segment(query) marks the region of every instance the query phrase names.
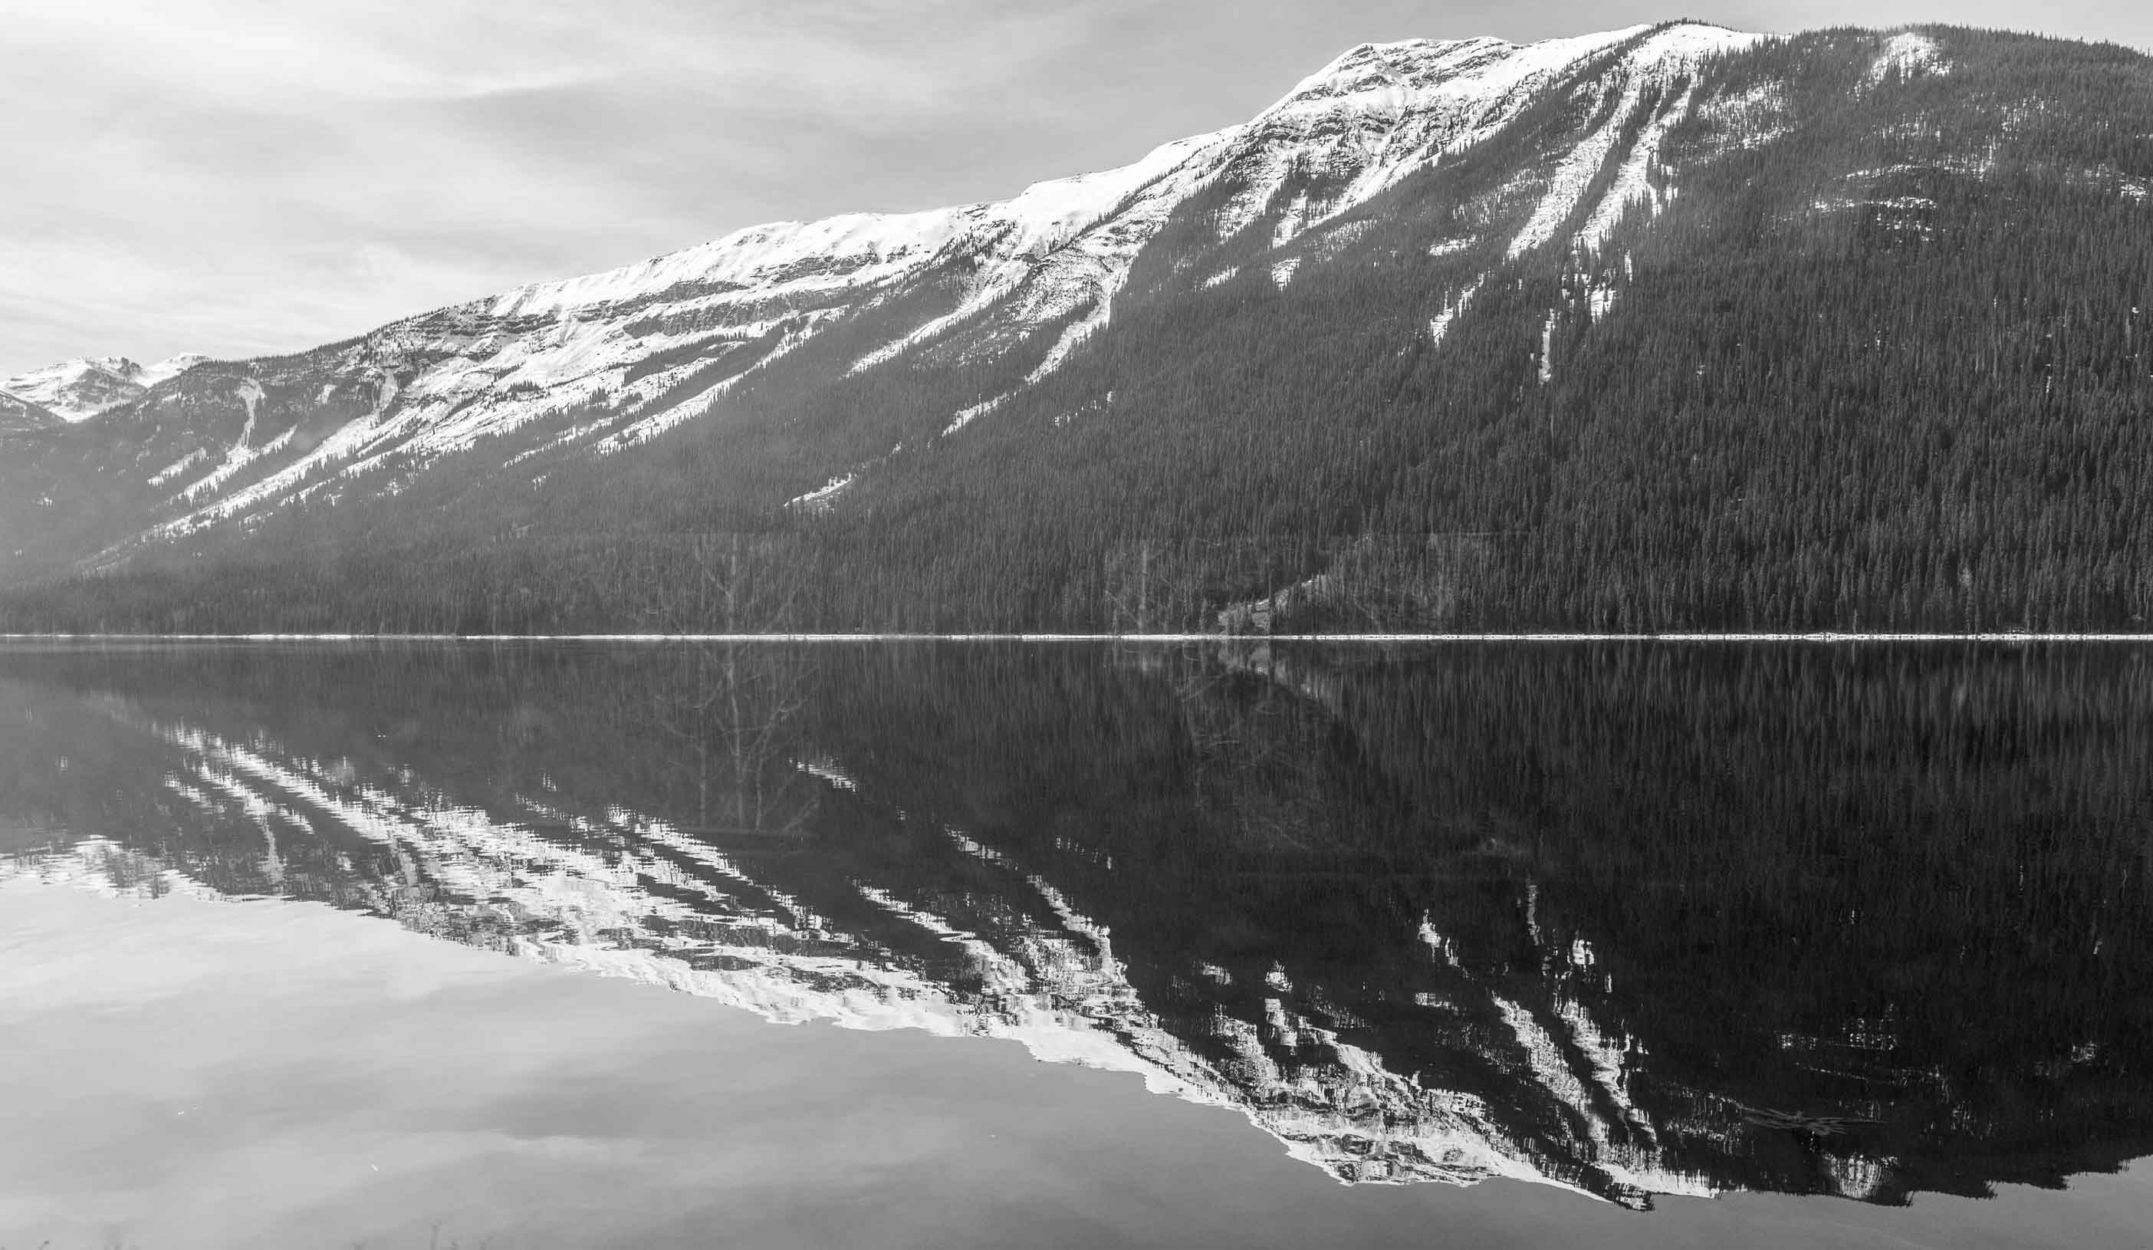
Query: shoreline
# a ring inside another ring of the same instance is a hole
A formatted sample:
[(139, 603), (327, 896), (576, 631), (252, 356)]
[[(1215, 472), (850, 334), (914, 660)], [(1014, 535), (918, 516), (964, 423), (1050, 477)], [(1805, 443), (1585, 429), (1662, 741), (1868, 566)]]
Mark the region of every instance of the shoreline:
[(1051, 644), (1122, 643), (1155, 644), (1224, 643), (1344, 643), (1348, 644), (1569, 643), (1798, 643), (1821, 644), (1896, 643), (2153, 643), (2153, 633), (1862, 633), (1822, 631), (1804, 633), (1369, 633), (1280, 634), (1158, 633), (1154, 634), (961, 632), (957, 633), (399, 634), (349, 633), (152, 634), (138, 633), (0, 633), (0, 643), (67, 643), (90, 642), (167, 643), (213, 642), (236, 643), (342, 642), (507, 643), (562, 642), (631, 644), (698, 643), (783, 643), (806, 644), (958, 642)]

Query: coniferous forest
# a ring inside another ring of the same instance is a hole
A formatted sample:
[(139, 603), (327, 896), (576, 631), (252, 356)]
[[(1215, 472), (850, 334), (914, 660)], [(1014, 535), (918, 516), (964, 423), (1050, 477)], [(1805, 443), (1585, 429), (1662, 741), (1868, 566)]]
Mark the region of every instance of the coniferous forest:
[[(1137, 256), (1103, 327), (1032, 385), (1065, 320), (990, 353), (922, 352), (852, 369), (872, 334), (948, 311), (957, 288), (925, 282), (769, 363), (746, 363), (790, 331), (669, 351), (682, 401), (724, 383), (722, 404), (613, 455), (554, 454), (545, 440), (609, 412), (602, 393), (533, 426), (392, 472), (393, 490), (325, 492), (229, 525), (146, 537), (168, 506), (139, 472), (240, 429), (234, 379), (264, 379), (263, 423), (287, 419), (307, 447), (383, 399), (327, 372), (351, 344), (279, 360), (207, 365), (83, 426), (0, 433), (0, 622), (5, 631), (521, 633), (744, 631), (2140, 631), (2153, 611), (2153, 59), (2120, 48), (1943, 28), (1928, 32), (1949, 72), (1882, 65), (1872, 32), (1811, 33), (1705, 62), (1663, 88), (1693, 100), (1661, 141), (1648, 195), (1589, 247), (1574, 227), (1515, 255), (1509, 244), (1570, 135), (1628, 122), (1590, 93), (1550, 95), (1518, 125), (1277, 246), (1276, 215), (1336, 191), (1334, 170), (1297, 166), (1265, 215), (1218, 239), (1230, 183), (1193, 195)], [(364, 347), (388, 377), (418, 358), (385, 337)], [(1579, 202), (1589, 208), (1623, 171), (1608, 160)]]

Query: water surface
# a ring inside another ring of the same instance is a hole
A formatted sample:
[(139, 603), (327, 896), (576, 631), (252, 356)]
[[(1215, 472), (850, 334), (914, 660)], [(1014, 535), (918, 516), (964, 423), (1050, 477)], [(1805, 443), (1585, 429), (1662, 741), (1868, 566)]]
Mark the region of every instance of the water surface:
[(0, 1245), (425, 1244), (435, 1235), (498, 1245), (1425, 1244), (1433, 1220), (1471, 1244), (2142, 1244), (2153, 1223), (2152, 993), (2153, 675), (2138, 648), (1707, 646), (509, 646), (17, 647), (0, 651), (0, 1037), (13, 1057), (1, 1120)]

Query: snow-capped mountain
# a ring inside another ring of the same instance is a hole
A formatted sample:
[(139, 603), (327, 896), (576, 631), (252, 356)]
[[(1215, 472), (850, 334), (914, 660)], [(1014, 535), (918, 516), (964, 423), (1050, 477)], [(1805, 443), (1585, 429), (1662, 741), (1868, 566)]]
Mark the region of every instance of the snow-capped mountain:
[(69, 422), (81, 421), (140, 398), (148, 389), (210, 359), (202, 354), (183, 353), (146, 366), (125, 357), (82, 358), (62, 362), (0, 381), (0, 392), (42, 407)]
[[(0, 509), (0, 581), (168, 562), (212, 570), (224, 551), (263, 540), (352, 551), (351, 530), (383, 550), (464, 537), (844, 528), (889, 541), (867, 517), (883, 509), (921, 518), (919, 551), (892, 556), (818, 540), (814, 578), (835, 585), (898, 561), (931, 560), (1008, 528), (960, 522), (956, 501), (1052, 522), (1060, 545), (1096, 544), (1102, 531), (1233, 532), (1261, 490), (1274, 525), (1309, 532), (1374, 523), (1460, 534), (1506, 533), (1549, 498), (1508, 472), (1472, 476), (1500, 499), (1436, 480), (1462, 457), (1538, 458), (1510, 440), (1607, 430), (1625, 456), (1656, 444), (1612, 435), (1609, 387), (1624, 395), (1621, 423), (1702, 410), (1647, 393), (1674, 384), (1753, 387), (1764, 404), (1852, 349), (1813, 338), (1848, 302), (1810, 291), (1790, 320), (1723, 350), (1673, 326), (1699, 309), (1757, 304), (1744, 318), (1781, 317), (1764, 293), (1811, 284), (1820, 259), (1872, 276), (1865, 299), (1911, 290), (1915, 277), (1873, 278), (1887, 266), (1928, 266), (1994, 321), (1998, 367), (1952, 371), (1948, 385), (2017, 388), (2044, 370), (2018, 309), (1943, 255), (2006, 258), (2064, 219), (2044, 209), (1994, 243), (1982, 235), (2038, 194), (2080, 200), (2126, 248), (2153, 184), (2153, 145), (2072, 122), (2077, 75), (2146, 76), (2143, 59), (1972, 32), (1924, 30), (1766, 38), (1683, 21), (1521, 46), (1495, 39), (1364, 44), (1338, 57), (1245, 124), (1167, 144), (1122, 169), (1038, 184), (1005, 201), (924, 212), (769, 224), (603, 274), (531, 286), (420, 315), (300, 355), (200, 364), (125, 401), (99, 361), (68, 367), (88, 393), (59, 403), (60, 377), (10, 387), (67, 418), (106, 409), (109, 419), (14, 465), (3, 498), (98, 499), (59, 534), (54, 513)], [(996, 620), (1054, 603), (1058, 622), (1097, 624), (1101, 603), (1056, 561), (1013, 582)], [(1875, 368), (1926, 362), (1911, 304), (1864, 311)], [(2128, 263), (2111, 256), (2097, 323), (2128, 340), (2088, 355), (2087, 369), (2135, 356)], [(1278, 586), (1220, 566), (1190, 576), (1241, 588), (1235, 600), (1173, 609), (1189, 625)], [(832, 607), (820, 627), (855, 628), (870, 615), (927, 624), (937, 607)], [(1759, 347), (1791, 358), (1753, 378), (1710, 357)], [(1586, 550), (1557, 525), (1536, 526), (1554, 560)], [(1601, 617), (1655, 602), (1642, 591), (1612, 592)], [(1784, 458), (1793, 448), (1752, 440), (1725, 454)], [(1926, 385), (1893, 402), (1943, 403), (1948, 386)], [(1843, 473), (1788, 484), (1811, 493), (1858, 479)], [(2007, 402), (1946, 404), (1956, 421)], [(1761, 581), (1745, 614), (1777, 611)], [(1231, 446), (1239, 466), (1194, 467)], [(1964, 620), (1963, 605), (1904, 608)], [(1042, 492), (1063, 492), (1054, 514), (1032, 508)], [(1661, 357), (1645, 376), (1639, 336)], [(2126, 369), (2098, 385), (2141, 386)]]
[(80, 421), (141, 397), (145, 388), (118, 371), (123, 358), (69, 360), (0, 381), (0, 390), (41, 406), (69, 421)]
[(205, 353), (178, 353), (149, 365), (138, 365), (124, 358), (119, 360), (121, 375), (146, 388), (154, 386), (211, 359)]
[[(1364, 45), (1344, 54), (1246, 124), (1168, 144), (1125, 168), (1035, 185), (1007, 201), (901, 215), (859, 215), (749, 227), (702, 246), (598, 275), (530, 286), (393, 324), (347, 344), (298, 357), (226, 364), (150, 401), (145, 418), (207, 404), (241, 413), (242, 430), (194, 444), (145, 475), (170, 490), (157, 536), (184, 535), (313, 499), (380, 491), (442, 458), (484, 443), (501, 449), (502, 469), (567, 454), (605, 457), (722, 410), (728, 394), (818, 340), (842, 341), (843, 374), (917, 362), (958, 364), (1007, 355), (1024, 361), (1016, 386), (942, 415), (950, 434), (1046, 378), (1107, 321), (1140, 256), (1171, 223), (1198, 217), (1214, 248), (1250, 234), (1260, 238), (1258, 265), (1283, 287), (1301, 262), (1335, 249), (1359, 227), (1345, 218), (1384, 191), (1497, 138), (1545, 101), (1578, 92), (1594, 105), (1575, 152), (1552, 168), (1523, 171), (1530, 209), (1500, 243), (1505, 258), (1548, 243), (1581, 206), (1603, 166), (1618, 174), (1595, 198), (1582, 240), (1601, 238), (1633, 203), (1656, 203), (1647, 175), (1668, 126), (1692, 112), (1695, 95), (1670, 90), (1709, 60), (1754, 46), (1760, 38), (1691, 23), (1522, 45), (1492, 39)], [(7, 388), (76, 420), (126, 402), (177, 369), (79, 360), (8, 381)]]

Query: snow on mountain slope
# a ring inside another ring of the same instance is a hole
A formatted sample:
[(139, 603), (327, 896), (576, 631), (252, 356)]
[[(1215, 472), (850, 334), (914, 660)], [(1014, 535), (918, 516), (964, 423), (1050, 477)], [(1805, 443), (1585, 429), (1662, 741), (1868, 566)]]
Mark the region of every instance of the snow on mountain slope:
[(60, 423), (62, 418), (40, 405), (4, 391), (0, 391), (0, 433), (44, 428)]
[[(1237, 154), (1246, 183), (1221, 215), (1221, 232), (1237, 232), (1263, 212), (1295, 166), (1314, 159), (1341, 188), (1320, 204), (1301, 206), (1294, 223), (1273, 239), (1275, 247), (1366, 202), (1416, 172), (1428, 171), (1503, 132), (1533, 106), (1586, 73), (1604, 85), (1626, 80), (1633, 108), (1647, 87), (1662, 85), (1708, 58), (1752, 47), (1763, 38), (1693, 23), (1653, 30), (1647, 26), (1520, 47), (1493, 38), (1446, 42), (1419, 40), (1355, 48), (1306, 81), (1252, 123), (1246, 152)], [(1559, 179), (1512, 254), (1537, 246), (1573, 205), (1563, 202), (1575, 179)], [(1576, 167), (1597, 169), (1614, 141), (1610, 127), (1600, 129)]]
[[(1525, 228), (1513, 239), (1508, 253), (1514, 258), (1551, 240), (1562, 225), (1578, 211), (1590, 187), (1614, 159), (1620, 162), (1614, 182), (1596, 207), (1578, 242), (1589, 249), (1601, 243), (1631, 203), (1643, 199), (1656, 206), (1659, 194), (1646, 179), (1669, 127), (1688, 116), (1694, 97), (1694, 84), (1673, 100), (1667, 98), (1681, 76), (1692, 72), (1703, 58), (1752, 46), (1757, 38), (1679, 26), (1653, 34), (1626, 58), (1622, 73), (1605, 81), (1621, 93), (1605, 120), (1561, 160)], [(1618, 151), (1625, 132), (1640, 121), (1643, 128), (1630, 138), (1626, 150)]]
[(1906, 77), (1928, 74), (1944, 75), (1951, 73), (1951, 66), (1942, 56), (1934, 39), (1919, 32), (1909, 31), (1896, 34), (1887, 40), (1867, 75), (1866, 84), (1873, 87), (1883, 81), (1887, 75), (1896, 74)]
[(1104, 303), (1133, 255), (1170, 210), (1174, 197), (1142, 194), (1216, 142), (1208, 137), (1167, 145), (1126, 169), (1036, 185), (1010, 201), (903, 215), (862, 215), (753, 227), (698, 248), (590, 277), (536, 285), (395, 324), (327, 354), (229, 369), (209, 386), (268, 385), (284, 407), (316, 395), (364, 390), (376, 397), (368, 411), (257, 480), (234, 479), (229, 490), (161, 524), (158, 534), (185, 534), (259, 507), (338, 493), (393, 462), (401, 472), (541, 422), (559, 425), (541, 446), (517, 448), (508, 463), (554, 449), (618, 452), (710, 411), (738, 381), (832, 328), (911, 293), (915, 283), (962, 274), (972, 285), (952, 316), (899, 327), (871, 356), (887, 361), (1006, 300), (1017, 330)]
[[(1236, 128), (1165, 145), (1134, 165), (1109, 173), (1038, 184), (1004, 205), (973, 206), (994, 229), (1006, 230), (1009, 246), (996, 249), (957, 308), (859, 360), (853, 371), (872, 367), (950, 332), (1008, 298), (1007, 325), (1019, 332), (1087, 307), (1102, 311), (1125, 277), (1136, 252), (1156, 234), (1174, 208), (1196, 189), (1210, 162), (1240, 131)], [(1081, 338), (1079, 326), (1068, 332)]]
[(70, 360), (18, 375), (0, 383), (0, 389), (47, 409), (67, 421), (81, 421), (140, 397), (146, 388), (120, 371), (130, 363), (121, 358)]
[(45, 408), (68, 422), (80, 421), (140, 398), (149, 388), (210, 359), (200, 354), (184, 353), (145, 367), (125, 357), (80, 358), (37, 369), (0, 382), (0, 390)]
[(997, 253), (1037, 257), (1063, 245), (1116, 208), (1125, 198), (1183, 161), (1208, 141), (1201, 137), (1162, 146), (1142, 160), (1122, 169), (1034, 185), (1010, 200), (898, 215), (850, 214), (809, 223), (783, 222), (751, 227), (699, 247), (597, 275), (519, 288), (493, 300), (489, 312), (501, 318), (643, 304), (664, 292), (686, 297), (669, 306), (680, 313), (881, 285), (914, 272), (959, 244), (991, 245)]
[[(815, 368), (821, 381), (878, 370), (1020, 360), (1012, 388), (956, 399), (932, 426), (955, 438), (1020, 392), (1058, 373), (1108, 321), (1143, 257), (1175, 222), (1207, 223), (1212, 249), (1246, 251), (1253, 229), (1278, 287), (1352, 238), (1342, 216), (1502, 135), (1518, 135), (1524, 162), (1502, 200), (1509, 259), (1554, 242), (1574, 216), (1590, 213), (1581, 241), (1599, 243), (1633, 206), (1658, 207), (1659, 147), (1696, 98), (1679, 87), (1709, 58), (1755, 45), (1760, 37), (1684, 23), (1523, 45), (1492, 39), (1364, 45), (1343, 55), (1246, 124), (1168, 144), (1121, 169), (1037, 184), (1006, 201), (903, 214), (861, 214), (750, 227), (698, 247), (596, 275), (534, 285), (394, 323), (352, 342), (278, 360), (203, 365), (172, 381), (178, 359), (146, 370), (123, 361), (77, 361), (19, 379), (18, 393), (75, 420), (139, 396), (144, 421), (196, 430), (143, 451), (131, 472), (145, 484), (188, 455), (220, 465), (218, 472), (166, 497), (144, 538), (190, 535), (297, 503), (395, 493), (433, 462), (487, 445), (479, 462), (542, 480), (548, 459), (623, 453), (691, 421), (721, 418), (744, 385), (785, 369)], [(857, 455), (824, 466), (818, 481), (858, 467)], [(843, 361), (831, 362), (817, 343), (841, 334)], [(1174, 272), (1203, 260), (1184, 250), (1170, 260)], [(1593, 185), (1607, 187), (1594, 206), (1582, 202)], [(1565, 101), (1571, 118), (1539, 106)]]
[(180, 374), (200, 364), (208, 362), (211, 358), (201, 353), (181, 353), (149, 365), (135, 366), (133, 372), (124, 375), (147, 389)]

